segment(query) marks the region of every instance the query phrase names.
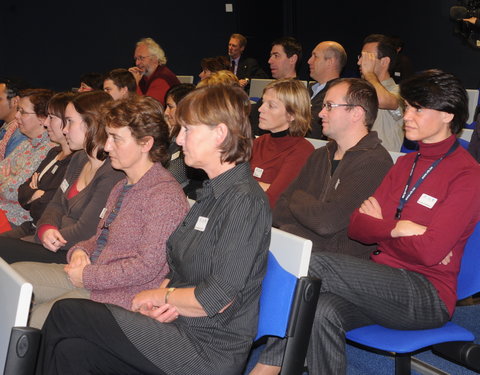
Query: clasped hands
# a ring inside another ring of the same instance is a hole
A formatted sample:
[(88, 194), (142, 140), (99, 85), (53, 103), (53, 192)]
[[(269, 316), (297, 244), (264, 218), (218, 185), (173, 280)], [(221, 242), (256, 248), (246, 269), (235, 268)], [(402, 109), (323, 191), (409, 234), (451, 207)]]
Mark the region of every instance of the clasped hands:
[(167, 292), (168, 288), (157, 288), (159, 289), (146, 290), (139, 293), (133, 298), (131, 310), (142, 314), (163, 323), (168, 323), (178, 319), (179, 313), (176, 307), (165, 302), (165, 296)]
[(87, 253), (80, 249), (76, 249), (73, 253), (68, 264), (64, 268), (64, 270), (67, 274), (69, 279), (75, 287), (79, 288), (83, 288), (83, 271), (85, 267), (91, 263), (90, 259)]

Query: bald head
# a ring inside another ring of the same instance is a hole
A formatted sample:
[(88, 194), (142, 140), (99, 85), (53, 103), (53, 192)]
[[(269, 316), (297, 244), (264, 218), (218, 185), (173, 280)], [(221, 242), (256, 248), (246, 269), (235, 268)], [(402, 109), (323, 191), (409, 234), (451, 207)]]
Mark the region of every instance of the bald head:
[(320, 83), (324, 83), (332, 79), (339, 77), (342, 70), (346, 63), (347, 57), (345, 50), (339, 43), (332, 41), (325, 41), (318, 44), (312, 52), (312, 54), (308, 62), (310, 69), (310, 76), (318, 82)]

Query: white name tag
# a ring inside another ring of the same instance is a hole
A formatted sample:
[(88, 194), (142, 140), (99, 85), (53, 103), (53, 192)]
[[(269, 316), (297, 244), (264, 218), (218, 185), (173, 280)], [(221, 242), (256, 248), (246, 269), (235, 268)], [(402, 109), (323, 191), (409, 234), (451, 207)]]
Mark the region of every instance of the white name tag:
[(108, 208), (104, 207), (101, 212), (99, 216), (102, 220), (103, 219), (107, 210), (107, 209)]
[(422, 196), (418, 199), (417, 203), (430, 209), (435, 205), (438, 199), (430, 196), (424, 193), (424, 194), (420, 195)]
[(55, 174), (58, 168), (58, 165), (55, 165), (52, 169), (51, 173), (54, 174)]
[(264, 170), (258, 167), (257, 166), (254, 170), (253, 176), (259, 178), (261, 178)]
[(178, 152), (173, 153), (171, 157), (171, 160), (175, 160), (175, 159), (179, 158), (180, 154), (180, 151), (176, 151)]
[(69, 183), (64, 179), (60, 186), (61, 189), (63, 193), (65, 193), (69, 187)]
[(209, 219), (206, 217), (202, 217), (201, 215), (198, 219), (196, 224), (194, 228), (195, 230), (202, 231), (202, 232), (205, 231), (207, 224)]

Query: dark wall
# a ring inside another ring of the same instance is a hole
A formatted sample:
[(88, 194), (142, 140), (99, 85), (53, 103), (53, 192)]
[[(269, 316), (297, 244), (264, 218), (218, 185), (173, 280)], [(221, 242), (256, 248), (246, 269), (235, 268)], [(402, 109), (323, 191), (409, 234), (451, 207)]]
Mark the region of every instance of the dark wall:
[(478, 87), (480, 82), (480, 50), (473, 50), (452, 34), (453, 24), (449, 19), (449, 8), (457, 3), (452, 0), (430, 0), (394, 2), (382, 1), (360, 1), (244, 0), (233, 0), (234, 13), (225, 13), (225, 1), (149, 1), (121, 2), (108, 0), (69, 2), (50, 0), (45, 2), (4, 0), (0, 4), (0, 18), (4, 31), (0, 40), (0, 74), (21, 76), (30, 81), (32, 85), (53, 88), (59, 90), (79, 85), (78, 79), (83, 73), (91, 71), (105, 72), (113, 68), (131, 66), (135, 41), (147, 35), (157, 40), (166, 51), (170, 67), (178, 74), (199, 74), (199, 62), (202, 57), (225, 54), (228, 37), (232, 32), (241, 32), (250, 39), (246, 54), (257, 57), (268, 71), (267, 61), (271, 41), (282, 35), (292, 35), (301, 40), (306, 52), (302, 72), (303, 78), (308, 76), (306, 61), (313, 47), (322, 40), (336, 40), (346, 47), (349, 57), (347, 75), (357, 74), (356, 60), (363, 38), (370, 33), (396, 34), (402, 37), (406, 43), (405, 53), (410, 56), (417, 70), (436, 67), (455, 73), (462, 79), (467, 87)]

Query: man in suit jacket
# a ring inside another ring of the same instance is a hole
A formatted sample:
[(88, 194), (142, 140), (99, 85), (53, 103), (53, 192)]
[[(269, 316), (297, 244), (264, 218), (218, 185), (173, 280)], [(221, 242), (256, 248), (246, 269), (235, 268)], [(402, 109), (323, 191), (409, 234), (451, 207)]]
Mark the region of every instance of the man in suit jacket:
[(310, 70), (310, 76), (317, 82), (309, 87), (311, 98), (312, 121), (311, 126), (311, 130), (307, 133), (307, 137), (319, 139), (325, 139), (322, 130), (322, 119), (318, 116), (322, 109), (324, 97), (331, 81), (335, 79), (339, 78), (341, 72), (347, 61), (347, 56), (344, 47), (335, 41), (325, 41), (318, 44), (312, 52), (312, 54), (308, 62)]
[(237, 77), (240, 81), (240, 86), (245, 87), (251, 78), (269, 78), (259, 65), (256, 59), (244, 57), (242, 55), (245, 49), (248, 40), (241, 34), (231, 34), (228, 46), (228, 53), (230, 60), (231, 70)]

